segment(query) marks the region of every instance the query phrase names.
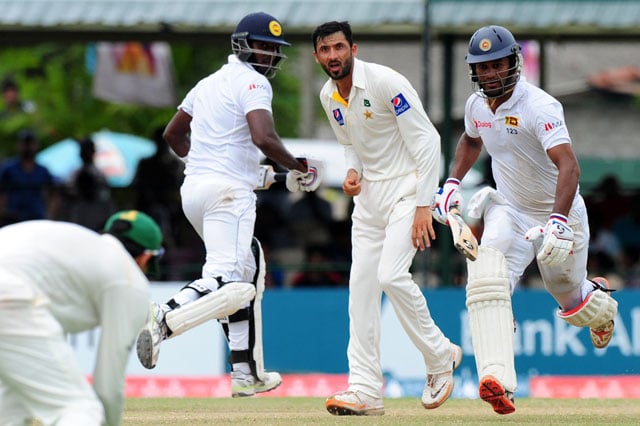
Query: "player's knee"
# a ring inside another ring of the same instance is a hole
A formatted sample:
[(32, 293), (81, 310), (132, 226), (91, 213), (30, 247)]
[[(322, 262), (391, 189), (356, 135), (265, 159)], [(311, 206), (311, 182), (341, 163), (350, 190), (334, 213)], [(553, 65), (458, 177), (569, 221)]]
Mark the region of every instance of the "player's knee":
[(495, 300), (510, 300), (511, 295), (509, 274), (507, 267), (506, 259), (500, 251), (490, 247), (480, 246), (477, 259), (474, 261), (467, 261), (468, 271), (468, 283), (466, 287), (466, 299), (467, 306), (482, 302), (487, 302)]

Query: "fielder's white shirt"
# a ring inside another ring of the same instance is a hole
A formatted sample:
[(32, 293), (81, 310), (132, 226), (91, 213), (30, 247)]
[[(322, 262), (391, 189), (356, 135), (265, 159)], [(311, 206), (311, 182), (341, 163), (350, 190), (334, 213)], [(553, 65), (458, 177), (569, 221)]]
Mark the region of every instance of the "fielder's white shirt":
[(260, 157), (260, 150), (253, 144), (246, 116), (251, 111), (261, 109), (272, 112), (272, 88), (267, 78), (253, 69), (251, 65), (241, 61), (234, 55), (229, 55), (227, 63), (217, 71), (198, 82), (186, 96), (178, 107), (192, 117), (191, 126), (191, 144), (184, 175), (207, 175), (233, 182), (240, 182), (253, 188), (257, 185)]
[[(529, 83), (522, 76), (508, 101), (499, 106), (495, 114), (490, 109), (485, 98), (474, 93), (468, 98), (465, 108), (465, 131), (470, 137), (481, 138), (486, 149), (492, 160), (492, 169), (497, 189), (505, 198), (507, 202), (526, 214), (542, 216), (543, 223), (552, 211), (555, 198), (558, 170), (547, 154), (547, 150), (561, 144), (571, 143), (564, 116), (562, 105), (548, 93)], [(579, 189), (573, 203), (578, 202)]]
[(320, 92), (320, 100), (339, 143), (345, 147), (346, 168), (354, 168), (365, 180), (378, 181), (416, 173), (418, 178), (417, 193), (417, 206), (429, 205), (438, 185), (440, 154), (440, 136), (429, 119), (415, 90), (406, 78), (392, 69), (382, 65), (364, 62), (354, 57), (353, 74), (353, 83), (348, 103), (339, 94), (335, 82), (329, 78)]
[[(18, 303), (26, 309), (30, 306), (47, 306), (65, 332), (74, 333), (101, 326), (100, 341), (97, 349), (95, 369), (93, 375), (93, 386), (102, 401), (108, 419), (120, 419), (124, 401), (124, 381), (127, 362), (137, 335), (144, 324), (147, 315), (149, 295), (148, 280), (133, 259), (118, 240), (110, 235), (102, 235), (76, 224), (42, 220), (18, 223), (0, 228), (0, 308)], [(50, 324), (49, 329), (35, 329), (26, 327), (8, 318), (0, 320), (0, 335), (47, 336), (59, 331), (58, 324)]]

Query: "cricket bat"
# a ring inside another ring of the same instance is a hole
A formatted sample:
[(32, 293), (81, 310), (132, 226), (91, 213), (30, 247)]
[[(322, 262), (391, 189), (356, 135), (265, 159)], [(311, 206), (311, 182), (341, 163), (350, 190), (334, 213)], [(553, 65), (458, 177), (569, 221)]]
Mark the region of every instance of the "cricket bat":
[(282, 182), (286, 181), (286, 177), (287, 173), (285, 172), (280, 173), (276, 173), (271, 165), (260, 165), (258, 184), (255, 190), (268, 190), (274, 182)]
[(476, 260), (478, 253), (478, 245), (477, 240), (471, 230), (462, 217), (458, 207), (452, 206), (449, 210), (447, 217), (452, 234), (454, 245), (459, 252), (472, 261)]

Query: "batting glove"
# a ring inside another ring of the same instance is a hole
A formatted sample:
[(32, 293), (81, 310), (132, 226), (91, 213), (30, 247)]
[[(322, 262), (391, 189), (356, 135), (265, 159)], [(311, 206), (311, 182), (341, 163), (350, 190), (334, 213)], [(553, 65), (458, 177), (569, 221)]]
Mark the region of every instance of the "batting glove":
[(459, 189), (460, 181), (454, 178), (448, 178), (443, 187), (439, 187), (432, 200), (432, 215), (440, 224), (448, 225), (447, 215), (452, 205), (455, 206), (460, 210), (462, 210), (463, 199)]
[(542, 247), (537, 255), (537, 259), (540, 264), (550, 266), (558, 265), (565, 261), (571, 252), (573, 247), (574, 237), (573, 231), (567, 224), (567, 217), (557, 213), (552, 213), (545, 227), (543, 228), (539, 226), (529, 229), (525, 235), (525, 239), (532, 242), (543, 236)]
[(285, 180), (287, 190), (291, 192), (297, 192), (301, 190), (301, 180), (306, 173), (301, 172), (297, 170), (293, 169), (288, 172), (286, 176), (286, 182)]
[(304, 174), (300, 180), (300, 188), (302, 191), (311, 192), (317, 190), (321, 183), (323, 178), (324, 170), (324, 164), (322, 160), (310, 158), (307, 158), (306, 161), (308, 169), (306, 174)]

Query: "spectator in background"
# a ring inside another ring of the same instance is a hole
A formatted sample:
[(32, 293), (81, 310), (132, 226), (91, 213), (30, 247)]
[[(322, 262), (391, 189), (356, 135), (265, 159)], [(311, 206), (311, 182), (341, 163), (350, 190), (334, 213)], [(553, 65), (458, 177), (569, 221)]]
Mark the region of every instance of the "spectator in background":
[(183, 178), (184, 163), (170, 150), (162, 135), (166, 126), (162, 126), (155, 129), (152, 134), (152, 139), (156, 146), (156, 151), (152, 156), (142, 159), (138, 164), (135, 176), (132, 185), (135, 190), (136, 196), (135, 206), (139, 210), (148, 214), (158, 222), (165, 237), (165, 243), (168, 250), (175, 246), (181, 221), (188, 226), (180, 207), (180, 188)]
[(28, 220), (54, 218), (59, 203), (56, 180), (47, 168), (37, 163), (35, 158), (38, 150), (38, 140), (35, 134), (26, 128), (19, 132), (17, 140), (17, 156), (7, 161), (0, 170), (0, 210), (2, 214), (2, 225)]
[(96, 149), (94, 141), (88, 136), (79, 141), (82, 165), (72, 176), (69, 183), (70, 207), (69, 220), (96, 231), (102, 230), (107, 219), (115, 210), (111, 197), (110, 187), (103, 172), (96, 167), (94, 160)]
[(12, 115), (19, 114), (30, 114), (36, 111), (36, 105), (30, 101), (25, 101), (21, 99), (19, 88), (16, 82), (10, 77), (6, 77), (2, 82), (2, 96), (4, 104), (4, 108), (0, 114), (0, 118), (4, 119)]
[(304, 270), (293, 276), (291, 284), (295, 288), (308, 287), (332, 287), (345, 286), (349, 283), (344, 276), (334, 270), (333, 266), (324, 246), (310, 245), (305, 250), (305, 261)]
[(301, 197), (291, 205), (288, 216), (288, 222), (293, 232), (295, 244), (299, 247), (303, 247), (308, 244), (321, 245), (328, 245), (331, 240), (331, 230), (333, 222), (332, 209), (331, 204), (323, 198), (316, 191), (303, 193)]
[(626, 271), (638, 270), (638, 263), (640, 260), (640, 195), (638, 193), (630, 199), (629, 209), (627, 213), (617, 218), (612, 226), (612, 230), (622, 248), (624, 255), (624, 266)]
[[(630, 197), (623, 190), (619, 179), (615, 174), (610, 174), (604, 176), (596, 186), (584, 200), (590, 215), (599, 215), (600, 219), (598, 225), (603, 228), (610, 229), (615, 221), (620, 217), (628, 213), (630, 206)], [(595, 230), (591, 229), (592, 233)]]

